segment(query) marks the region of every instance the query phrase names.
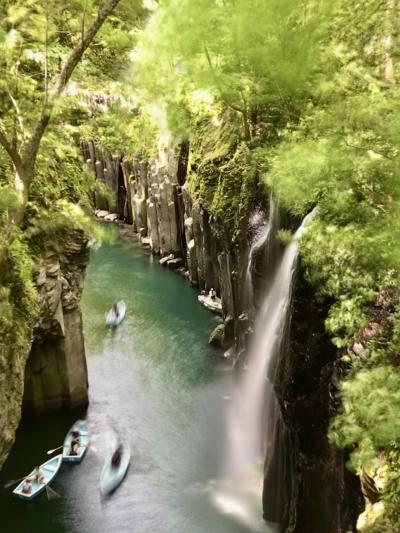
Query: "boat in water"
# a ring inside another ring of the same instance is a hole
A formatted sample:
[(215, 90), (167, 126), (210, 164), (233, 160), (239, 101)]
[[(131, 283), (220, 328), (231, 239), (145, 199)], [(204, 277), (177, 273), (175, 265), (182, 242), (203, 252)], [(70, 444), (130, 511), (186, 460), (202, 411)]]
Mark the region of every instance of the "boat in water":
[(126, 306), (125, 302), (122, 300), (116, 304), (117, 311), (115, 311), (114, 306), (106, 315), (106, 325), (110, 327), (115, 327), (119, 325), (123, 320), (125, 316), (126, 310)]
[(222, 301), (218, 297), (212, 298), (209, 295), (201, 294), (199, 295), (198, 296), (198, 300), (203, 306), (212, 311), (219, 314), (222, 314)]
[[(35, 469), (14, 489), (13, 493), (19, 498), (26, 500), (30, 500), (44, 491), (46, 487), (54, 478), (60, 469), (62, 462), (62, 454), (60, 454), (40, 465), (40, 472), (43, 477), (43, 482), (39, 482), (34, 481), (35, 475)], [(22, 492), (24, 484), (27, 479), (32, 479), (31, 489), (29, 493)]]
[[(62, 457), (64, 462), (73, 463), (80, 463), (89, 446), (90, 438), (87, 426), (87, 422), (84, 420), (77, 420), (73, 425), (68, 432), (66, 436), (64, 441), (63, 452)], [(78, 451), (76, 455), (71, 455), (71, 443), (74, 437), (72, 433), (76, 432), (79, 439), (79, 446)]]
[(107, 458), (102, 470), (100, 480), (100, 490), (102, 495), (105, 496), (111, 494), (122, 482), (125, 476), (129, 466), (131, 455), (130, 447), (126, 444), (123, 444), (119, 464), (116, 466), (113, 465), (113, 457), (115, 452)]

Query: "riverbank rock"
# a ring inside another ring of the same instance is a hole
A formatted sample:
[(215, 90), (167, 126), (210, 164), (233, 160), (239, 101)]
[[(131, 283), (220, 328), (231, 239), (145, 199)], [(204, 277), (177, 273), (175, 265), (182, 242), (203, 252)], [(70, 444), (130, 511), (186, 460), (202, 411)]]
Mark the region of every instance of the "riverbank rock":
[(169, 261), (175, 258), (173, 254), (170, 254), (166, 256), (161, 258), (159, 261), (159, 264), (162, 266), (166, 264)]
[(224, 348), (224, 336), (225, 328), (224, 324), (218, 324), (214, 329), (210, 335), (208, 343), (213, 346), (220, 348)]

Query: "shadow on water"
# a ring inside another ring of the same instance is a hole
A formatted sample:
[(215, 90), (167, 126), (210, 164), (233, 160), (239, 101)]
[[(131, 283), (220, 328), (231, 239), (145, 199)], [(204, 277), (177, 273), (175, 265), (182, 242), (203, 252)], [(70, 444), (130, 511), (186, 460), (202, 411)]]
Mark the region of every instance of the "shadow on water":
[[(0, 492), (0, 511), (5, 533), (247, 533), (253, 530), (227, 514), (220, 513), (212, 503), (212, 490), (204, 489), (216, 475), (224, 456), (224, 410), (231, 391), (231, 374), (219, 371), (216, 353), (207, 343), (209, 333), (215, 325), (215, 317), (198, 304), (196, 292), (179, 276), (162, 268), (140, 248), (119, 241), (114, 245), (105, 245), (93, 252), (86, 279), (82, 305), (90, 388), (90, 403), (86, 416), (94, 442), (80, 465), (63, 465), (52, 486), (62, 497), (49, 503), (44, 494), (28, 504), (13, 498), (10, 490)], [(73, 421), (85, 413), (75, 412), (48, 416), (24, 422), (18, 432), (15, 446), (0, 476), (1, 483), (29, 472), (35, 464), (42, 462), (47, 458), (45, 451), (60, 444)], [(126, 478), (109, 500), (101, 502), (99, 480), (104, 459), (113, 448), (117, 435), (129, 444), (132, 450), (131, 464)], [(110, 331), (105, 327), (104, 316), (114, 302), (124, 299), (128, 312), (120, 327)]]

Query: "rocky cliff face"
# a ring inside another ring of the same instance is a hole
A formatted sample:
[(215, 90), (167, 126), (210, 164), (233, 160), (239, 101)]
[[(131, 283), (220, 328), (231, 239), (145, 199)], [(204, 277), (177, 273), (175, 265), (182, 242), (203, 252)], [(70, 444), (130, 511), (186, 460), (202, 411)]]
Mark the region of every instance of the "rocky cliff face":
[(0, 414), (0, 428), (1, 432), (0, 447), (0, 468), (1, 468), (12, 446), (21, 416), (21, 406), (24, 387), (24, 370), (29, 351), (29, 346), (8, 346), (3, 339), (0, 343), (0, 404), (2, 407)]
[[(282, 418), (276, 440), (275, 453), (266, 470), (263, 498), (265, 518), (271, 520), (281, 517), (287, 533), (334, 533), (355, 531), (356, 518), (363, 508), (363, 503), (359, 479), (346, 470), (346, 454), (329, 443), (327, 436), (329, 422), (341, 407), (338, 388), (341, 372), (337, 351), (325, 331), (324, 325), (326, 310), (315, 298), (311, 289), (307, 284), (300, 267), (297, 277), (289, 339), (280, 359), (276, 372), (275, 385)], [(282, 478), (282, 493), (279, 498), (269, 491), (270, 482), (278, 469)], [(276, 507), (277, 499), (281, 500), (280, 507)]]
[[(119, 159), (107, 154), (93, 143), (82, 142), (82, 152), (88, 164), (96, 174), (97, 179), (107, 184), (114, 193), (114, 201), (105, 205), (101, 198), (96, 205), (103, 217), (114, 210), (119, 218), (133, 225), (143, 244), (150, 247), (152, 253), (159, 255), (162, 263), (169, 268), (183, 270), (190, 283), (202, 290), (215, 289), (222, 298), (223, 314), (227, 325), (224, 346), (239, 344), (239, 318), (243, 310), (241, 283), (247, 259), (248, 247), (247, 238), (247, 226), (233, 239), (223, 233), (215, 224), (209, 212), (191, 197), (185, 182), (187, 167), (188, 145), (184, 144), (177, 149), (166, 149), (160, 153), (158, 158), (149, 165), (142, 162), (126, 160), (120, 161), (119, 168), (113, 167)], [(115, 186), (116, 176), (120, 176), (119, 187)]]
[(3, 407), (0, 416), (1, 437), (0, 442), (0, 468), (4, 462), (12, 446), (22, 414), (30, 415), (88, 404), (87, 375), (80, 305), (85, 269), (89, 260), (89, 250), (87, 241), (80, 232), (73, 232), (61, 243), (57, 243), (57, 247), (48, 244), (39, 259), (39, 267), (35, 281), (39, 295), (40, 319), (31, 332), (31, 341), (20, 345), (8, 345), (5, 338), (0, 345), (0, 403)]
[(41, 313), (40, 322), (34, 330), (33, 341), (25, 370), (25, 387), (23, 405), (23, 414), (35, 414), (88, 404), (87, 390), (88, 384), (80, 304), (85, 270), (89, 260), (89, 250), (86, 238), (80, 232), (72, 232), (59, 250), (49, 246), (42, 257), (36, 282), (39, 294)]

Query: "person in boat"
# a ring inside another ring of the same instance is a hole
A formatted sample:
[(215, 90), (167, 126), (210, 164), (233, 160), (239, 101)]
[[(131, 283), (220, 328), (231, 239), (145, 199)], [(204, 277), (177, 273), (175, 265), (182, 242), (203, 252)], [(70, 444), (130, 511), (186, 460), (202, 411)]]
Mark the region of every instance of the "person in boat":
[(209, 292), (209, 297), (213, 300), (217, 299), (216, 298), (216, 292), (212, 287)]
[(80, 441), (79, 436), (80, 438), (80, 432), (75, 430), (71, 432), (71, 440), (69, 456), (75, 456), (79, 455)]
[(122, 444), (120, 444), (114, 453), (111, 460), (111, 464), (112, 468), (118, 468), (120, 464), (122, 456), (123, 448)]
[(119, 317), (119, 312), (117, 303), (116, 302), (113, 306), (112, 310), (113, 314), (114, 320), (117, 320)]
[(22, 493), (27, 494), (31, 494), (32, 490), (32, 479), (28, 477), (24, 480), (22, 488)]
[(36, 466), (34, 472), (34, 481), (39, 484), (42, 483), (44, 483), (45, 479), (45, 478), (42, 471), (39, 466)]

